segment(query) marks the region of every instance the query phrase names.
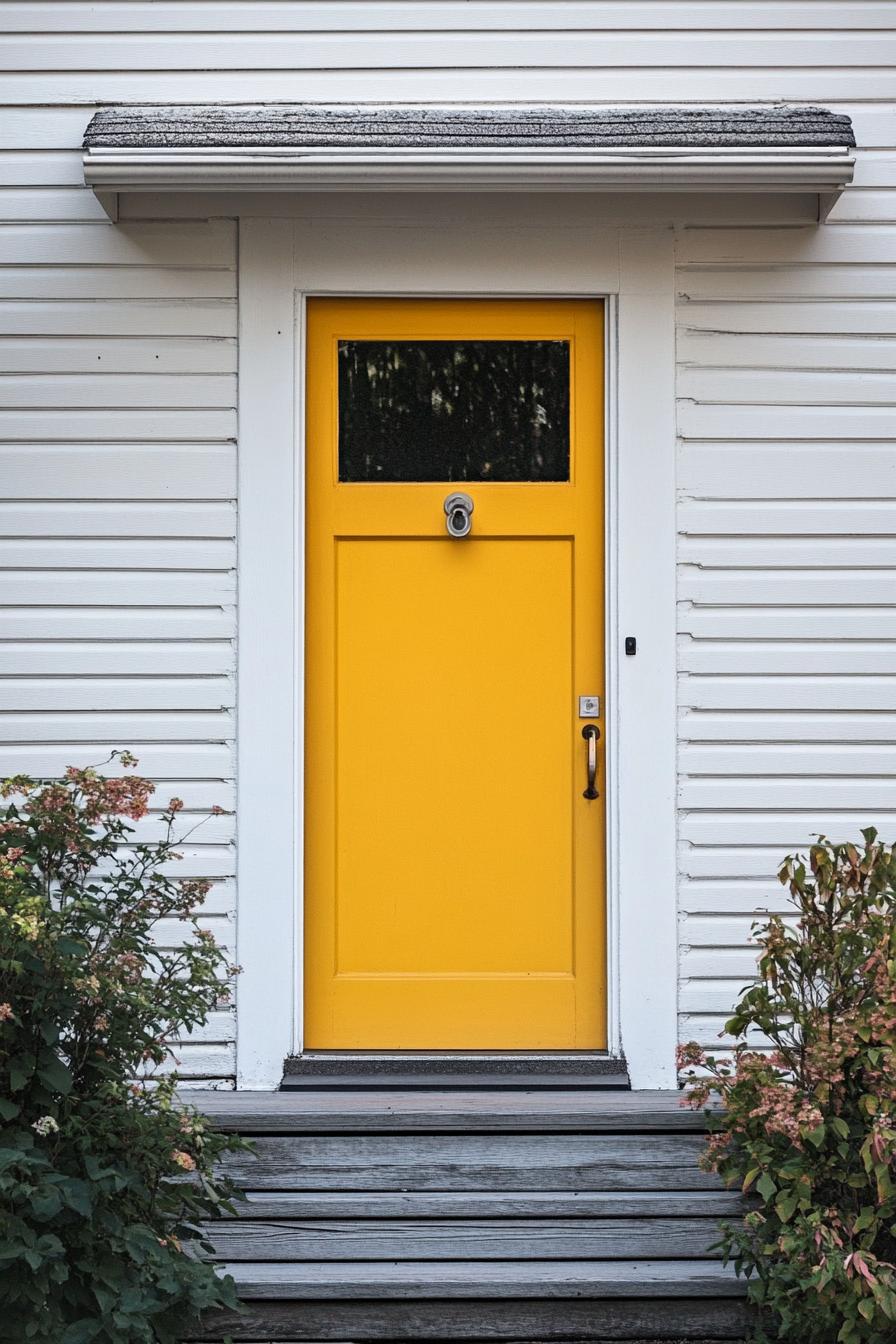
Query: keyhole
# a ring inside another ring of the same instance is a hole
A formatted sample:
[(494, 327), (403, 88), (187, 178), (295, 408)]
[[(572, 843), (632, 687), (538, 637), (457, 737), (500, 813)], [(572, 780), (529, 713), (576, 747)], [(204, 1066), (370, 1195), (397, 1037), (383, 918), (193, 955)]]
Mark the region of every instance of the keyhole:
[(464, 510), (457, 508), (452, 515), (452, 525), (455, 531), (459, 532), (464, 530), (466, 521), (466, 516)]

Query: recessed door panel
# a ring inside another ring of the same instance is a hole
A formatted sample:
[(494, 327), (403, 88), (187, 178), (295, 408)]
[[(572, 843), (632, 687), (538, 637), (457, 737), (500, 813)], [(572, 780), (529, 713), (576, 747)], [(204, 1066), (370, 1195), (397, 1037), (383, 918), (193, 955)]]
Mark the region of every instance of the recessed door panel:
[[(603, 798), (585, 799), (588, 746), (582, 736), (579, 696), (603, 694), (602, 306), (584, 301), (313, 300), (308, 310), (305, 1043), (311, 1049), (595, 1049), (605, 1045)], [(470, 536), (449, 536), (444, 500), (460, 487), (472, 506)]]

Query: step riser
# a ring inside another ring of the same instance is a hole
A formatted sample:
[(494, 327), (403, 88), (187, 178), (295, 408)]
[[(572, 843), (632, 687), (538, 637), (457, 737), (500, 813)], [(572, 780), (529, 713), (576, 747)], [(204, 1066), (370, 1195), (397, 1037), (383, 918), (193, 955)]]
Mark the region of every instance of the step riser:
[(739, 1192), (715, 1189), (696, 1191), (637, 1191), (613, 1192), (551, 1191), (499, 1192), (481, 1191), (397, 1192), (308, 1192), (250, 1191), (236, 1205), (236, 1217), (254, 1220), (452, 1218), (646, 1218), (702, 1218), (714, 1222), (727, 1217), (740, 1217), (748, 1205)]
[(219, 1343), (227, 1332), (240, 1344), (251, 1341), (261, 1344), (298, 1344), (302, 1341), (430, 1340), (533, 1341), (556, 1344), (578, 1341), (617, 1341), (682, 1339), (709, 1344), (745, 1339), (749, 1318), (744, 1305), (735, 1301), (684, 1301), (657, 1299), (651, 1302), (529, 1301), (509, 1300), (500, 1302), (431, 1300), (422, 1302), (388, 1302), (372, 1300), (349, 1302), (248, 1303), (245, 1315), (218, 1317), (208, 1322), (204, 1331), (190, 1339)]
[(561, 1221), (509, 1220), (439, 1222), (389, 1221), (285, 1223), (239, 1221), (228, 1225), (211, 1225), (207, 1230), (218, 1257), (224, 1260), (260, 1261), (447, 1260), (486, 1260), (711, 1258), (718, 1255), (719, 1230), (707, 1219), (623, 1219), (609, 1220), (577, 1219)]
[(717, 1179), (699, 1169), (697, 1161), (705, 1143), (701, 1136), (587, 1135), (414, 1135), (258, 1137), (255, 1157), (237, 1153), (225, 1163), (225, 1168), (243, 1188), (262, 1190), (487, 1190), (568, 1190), (607, 1191), (631, 1189), (694, 1190), (718, 1188)]

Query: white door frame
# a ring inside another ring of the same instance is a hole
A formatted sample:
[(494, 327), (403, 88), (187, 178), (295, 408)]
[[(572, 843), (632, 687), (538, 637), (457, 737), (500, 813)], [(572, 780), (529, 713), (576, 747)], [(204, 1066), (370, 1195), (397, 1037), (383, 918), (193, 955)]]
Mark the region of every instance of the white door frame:
[[(600, 200), (578, 196), (386, 197), (320, 195), (286, 217), (240, 219), (239, 421), (238, 886), (237, 1087), (269, 1090), (279, 1084), (285, 1055), (301, 1050), (304, 557), (304, 300), (310, 294), (604, 297), (608, 300), (607, 423), (607, 707), (609, 1044), (625, 1052), (634, 1087), (674, 1087), (677, 996), (676, 877), (676, 742), (674, 310), (673, 233), (669, 225), (602, 225)], [(635, 658), (622, 653), (628, 633), (639, 641)]]

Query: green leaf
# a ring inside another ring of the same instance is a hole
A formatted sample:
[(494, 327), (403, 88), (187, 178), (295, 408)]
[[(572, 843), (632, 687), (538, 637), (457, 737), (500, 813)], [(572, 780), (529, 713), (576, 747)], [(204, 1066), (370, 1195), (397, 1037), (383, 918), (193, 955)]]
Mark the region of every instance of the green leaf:
[(756, 1189), (766, 1202), (771, 1202), (777, 1193), (778, 1187), (768, 1172), (764, 1172), (756, 1183)]
[(68, 1326), (59, 1344), (87, 1344), (98, 1336), (103, 1329), (102, 1323), (85, 1318)]
[(796, 1209), (799, 1202), (799, 1195), (795, 1189), (779, 1195), (775, 1202), (775, 1210), (782, 1222), (786, 1223), (790, 1221)]
[(57, 1216), (63, 1206), (63, 1201), (59, 1191), (54, 1186), (48, 1186), (32, 1195), (31, 1208), (35, 1217), (40, 1221), (46, 1221)]
[(70, 1069), (57, 1057), (51, 1055), (43, 1061), (37, 1071), (38, 1078), (50, 1089), (66, 1096), (70, 1093), (73, 1081)]
[(826, 1125), (823, 1123), (806, 1133), (806, 1137), (816, 1148), (820, 1148), (824, 1142), (826, 1134)]
[(20, 1113), (21, 1107), (10, 1099), (0, 1096), (0, 1119), (7, 1121), (13, 1119), (16, 1115)]
[(66, 1204), (73, 1210), (85, 1218), (90, 1216), (93, 1210), (93, 1202), (90, 1187), (86, 1182), (73, 1178), (68, 1178), (61, 1187), (62, 1196)]

